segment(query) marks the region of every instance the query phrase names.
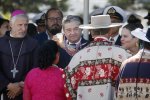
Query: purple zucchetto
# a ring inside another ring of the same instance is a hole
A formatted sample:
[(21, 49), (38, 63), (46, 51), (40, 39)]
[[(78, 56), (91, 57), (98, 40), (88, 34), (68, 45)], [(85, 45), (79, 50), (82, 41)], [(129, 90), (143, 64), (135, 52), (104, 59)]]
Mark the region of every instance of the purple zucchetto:
[(13, 17), (20, 14), (25, 14), (26, 12), (22, 10), (16, 10), (12, 12), (11, 17)]

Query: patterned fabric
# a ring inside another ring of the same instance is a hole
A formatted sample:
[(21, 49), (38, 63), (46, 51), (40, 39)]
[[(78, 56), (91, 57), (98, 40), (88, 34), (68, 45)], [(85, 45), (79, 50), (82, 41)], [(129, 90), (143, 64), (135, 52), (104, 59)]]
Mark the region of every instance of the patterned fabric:
[(126, 51), (123, 49), (118, 47), (112, 46), (112, 42), (110, 42), (103, 38), (100, 38), (95, 41), (91, 43), (85, 48), (76, 53), (71, 60), (71, 61), (65, 70), (65, 74), (64, 77), (66, 80), (66, 86), (65, 84), (66, 91), (66, 95), (68, 100), (112, 100), (113, 98), (114, 84), (117, 74), (118, 76), (119, 69), (121, 65), (121, 62), (125, 60), (127, 57)]
[[(118, 80), (119, 80), (119, 85), (117, 93), (117, 100), (150, 100), (150, 51), (146, 50), (140, 50), (136, 55), (128, 59), (123, 63), (121, 72), (120, 72)], [(143, 51), (143, 54), (142, 59), (141, 57), (142, 53)], [(141, 61), (140, 64), (139, 61)]]
[[(80, 50), (87, 46), (89, 43), (89, 41), (84, 39), (82, 36), (79, 42), (80, 43), (74, 44), (69, 44), (68, 40), (64, 40), (64, 43), (65, 47), (63, 48), (71, 57), (75, 55), (73, 54), (75, 54)], [(73, 45), (74, 45), (74, 46), (73, 47)], [(73, 49), (73, 50), (72, 51), (72, 49)]]
[(66, 100), (64, 89), (64, 84), (65, 80), (62, 77), (63, 71), (59, 68), (52, 66), (51, 67), (46, 69), (47, 70), (42, 70), (38, 68), (36, 68), (30, 71), (27, 76), (25, 82), (23, 98), (23, 100)]

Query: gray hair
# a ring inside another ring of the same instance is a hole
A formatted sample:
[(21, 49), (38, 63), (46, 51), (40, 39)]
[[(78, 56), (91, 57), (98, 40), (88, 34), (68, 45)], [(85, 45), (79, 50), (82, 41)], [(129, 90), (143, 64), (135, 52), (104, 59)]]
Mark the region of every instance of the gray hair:
[(28, 20), (29, 22), (29, 19), (27, 15), (25, 14), (20, 14), (18, 15), (17, 15), (13, 17), (11, 17), (10, 22), (10, 23), (14, 23), (15, 22), (17, 18), (24, 18)]
[(63, 26), (67, 23), (74, 22), (78, 22), (80, 26), (83, 22), (83, 19), (79, 16), (71, 15), (69, 15), (65, 18), (64, 19), (62, 23), (63, 28), (65, 27)]

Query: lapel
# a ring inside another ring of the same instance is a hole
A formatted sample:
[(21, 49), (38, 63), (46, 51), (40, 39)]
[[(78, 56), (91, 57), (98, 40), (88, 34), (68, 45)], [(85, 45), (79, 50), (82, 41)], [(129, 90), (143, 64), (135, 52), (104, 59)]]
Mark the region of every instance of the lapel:
[(85, 40), (82, 36), (81, 41), (80, 49), (81, 49), (87, 46), (90, 42), (87, 40)]

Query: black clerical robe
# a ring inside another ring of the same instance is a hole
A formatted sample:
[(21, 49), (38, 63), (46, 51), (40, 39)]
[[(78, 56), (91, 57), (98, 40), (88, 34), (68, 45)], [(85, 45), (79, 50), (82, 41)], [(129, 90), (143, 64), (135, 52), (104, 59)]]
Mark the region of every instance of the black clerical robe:
[[(26, 75), (33, 67), (37, 66), (37, 61), (38, 45), (37, 41), (28, 36), (26, 36), (23, 38), (14, 38), (9, 36), (9, 33), (7, 33), (4, 37), (0, 38), (0, 93), (3, 93), (4, 95), (4, 100), (9, 100), (7, 97), (7, 86), (9, 83), (13, 83), (17, 82), (24, 81), (24, 79)], [(13, 52), (14, 61), (16, 64), (16, 68), (19, 71), (15, 74), (15, 78), (13, 78), (13, 72), (12, 74), (11, 70), (14, 69), (14, 65), (12, 56), (12, 52)], [(10, 99), (13, 100), (22, 100), (22, 96), (21, 95), (17, 97), (14, 99)], [(16, 63), (17, 61), (16, 61), (18, 57), (18, 63)], [(21, 44), (22, 45), (22, 49), (21, 46)], [(20, 52), (20, 56), (19, 53), (19, 51)], [(11, 43), (11, 47), (10, 45)], [(11, 50), (12, 47), (12, 51)], [(21, 48), (21, 51), (20, 49)], [(18, 56), (19, 55), (19, 58)]]

